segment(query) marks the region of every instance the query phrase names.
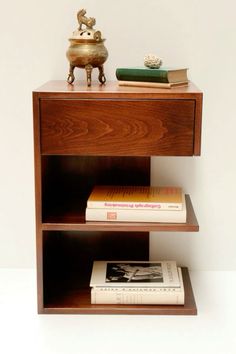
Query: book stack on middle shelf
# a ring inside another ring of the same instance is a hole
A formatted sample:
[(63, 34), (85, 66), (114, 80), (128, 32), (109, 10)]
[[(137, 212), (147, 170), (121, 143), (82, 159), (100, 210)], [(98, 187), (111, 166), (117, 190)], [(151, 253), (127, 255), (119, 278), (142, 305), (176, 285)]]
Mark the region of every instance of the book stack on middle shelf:
[(159, 88), (163, 88), (170, 89), (176, 87), (188, 86), (188, 81), (187, 68), (180, 68), (162, 67), (158, 68), (138, 67), (121, 67), (116, 69), (116, 77), (120, 86), (148, 87)]
[(97, 221), (120, 222), (139, 222), (174, 223), (186, 223), (187, 214), (185, 196), (181, 187), (165, 186), (161, 187), (157, 186), (107, 186), (99, 185), (94, 187), (87, 201), (87, 206), (85, 214), (86, 221)]
[(181, 268), (177, 266), (175, 261), (94, 261), (90, 283), (91, 291), (91, 304), (121, 304), (172, 305), (184, 305), (185, 301), (185, 294)]

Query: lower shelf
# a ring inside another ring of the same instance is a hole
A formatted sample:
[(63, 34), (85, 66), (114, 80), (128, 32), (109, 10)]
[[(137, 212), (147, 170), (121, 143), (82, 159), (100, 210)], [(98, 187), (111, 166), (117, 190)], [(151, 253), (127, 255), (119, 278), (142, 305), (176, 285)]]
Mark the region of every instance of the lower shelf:
[(197, 315), (197, 309), (192, 288), (188, 270), (185, 266), (182, 269), (185, 291), (185, 305), (92, 305), (90, 302), (90, 288), (72, 289), (67, 289), (58, 293), (59, 292), (52, 293), (45, 303), (43, 308), (38, 312), (46, 314), (124, 314), (169, 315)]

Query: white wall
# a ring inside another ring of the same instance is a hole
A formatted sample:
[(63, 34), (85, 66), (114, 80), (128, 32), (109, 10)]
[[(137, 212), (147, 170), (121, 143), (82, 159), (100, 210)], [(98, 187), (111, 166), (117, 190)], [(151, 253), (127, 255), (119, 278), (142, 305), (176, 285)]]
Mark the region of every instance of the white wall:
[(236, 175), (235, 152), (236, 111), (235, 104), (236, 25), (235, 16), (236, 6), (234, 0), (217, 1), (209, 0), (180, 0), (176, 1), (158, 0), (101, 1), (49, 0), (34, 1), (29, 0), (1, 2), (0, 21), (0, 75), (1, 79), (0, 92), (1, 103), (0, 110), (0, 267), (32, 267), (35, 263), (34, 199), (32, 119), (31, 91), (50, 79), (67, 79), (68, 65), (65, 55), (68, 45), (67, 39), (77, 26), (76, 13), (78, 9), (85, 7), (89, 16), (94, 16), (97, 20), (96, 28), (101, 30), (107, 40), (106, 45), (109, 51), (109, 58), (105, 66), (107, 80), (115, 80), (115, 68), (119, 66), (142, 65), (143, 56), (148, 53), (155, 53), (163, 58), (166, 65), (185, 66), (189, 67), (189, 76), (204, 92), (203, 128), (202, 137), (202, 156), (195, 158), (154, 158), (152, 168), (152, 183), (180, 184), (191, 196), (200, 225), (200, 233), (155, 233), (152, 238), (152, 258), (172, 258), (192, 269), (236, 270), (235, 206), (236, 192), (235, 181)]

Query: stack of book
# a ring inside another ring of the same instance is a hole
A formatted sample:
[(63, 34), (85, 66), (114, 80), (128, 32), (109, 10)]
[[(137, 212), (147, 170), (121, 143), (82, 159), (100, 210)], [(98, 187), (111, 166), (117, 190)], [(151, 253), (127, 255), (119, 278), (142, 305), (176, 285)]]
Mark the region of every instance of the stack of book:
[(124, 86), (138, 86), (145, 87), (168, 88), (179, 87), (188, 85), (187, 68), (172, 68), (162, 67), (158, 69), (153, 69), (145, 67), (124, 67), (116, 69), (116, 76), (118, 80), (119, 85)]
[(90, 195), (87, 201), (87, 206), (85, 214), (86, 221), (97, 221), (120, 222), (148, 222), (171, 223), (186, 223), (186, 205), (185, 196), (181, 187), (164, 186), (166, 187), (148, 186), (95, 186)]
[(183, 305), (185, 297), (184, 292), (184, 288), (181, 269), (177, 266), (175, 261), (94, 261), (93, 266), (90, 284), (91, 290), (91, 304), (136, 304), (159, 305)]

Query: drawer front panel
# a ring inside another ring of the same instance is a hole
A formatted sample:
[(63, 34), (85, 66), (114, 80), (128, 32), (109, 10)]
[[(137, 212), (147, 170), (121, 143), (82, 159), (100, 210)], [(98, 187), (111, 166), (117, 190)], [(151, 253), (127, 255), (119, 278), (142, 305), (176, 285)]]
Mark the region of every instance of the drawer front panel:
[(195, 100), (108, 100), (101, 99), (97, 100), (63, 99), (41, 99), (40, 104), (41, 132), (41, 146), (43, 154), (99, 155), (134, 156), (189, 156), (193, 155), (194, 143), (194, 124)]

